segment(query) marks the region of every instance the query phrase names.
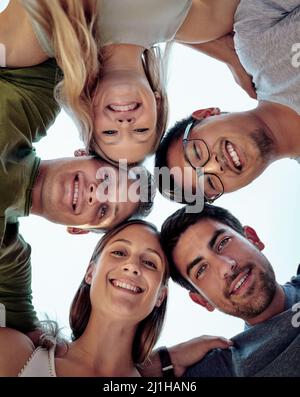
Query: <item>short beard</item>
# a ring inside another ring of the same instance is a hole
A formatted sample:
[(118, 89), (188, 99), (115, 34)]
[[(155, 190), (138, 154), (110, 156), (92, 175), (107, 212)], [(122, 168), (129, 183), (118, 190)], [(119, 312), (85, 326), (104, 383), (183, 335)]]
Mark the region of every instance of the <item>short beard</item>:
[[(265, 311), (269, 306), (274, 298), (276, 291), (277, 285), (273, 269), (269, 263), (266, 264), (265, 272), (260, 271), (256, 282), (247, 292), (248, 301), (239, 303), (238, 302), (230, 301), (233, 307), (231, 311), (226, 311), (226, 313), (235, 317), (241, 318), (247, 321), (256, 317)], [(245, 267), (254, 268), (253, 263)], [(225, 295), (227, 299), (229, 298), (227, 292)]]
[(260, 152), (261, 156), (264, 160), (269, 160), (274, 152), (274, 143), (273, 139), (269, 136), (263, 128), (260, 128), (250, 133), (250, 136), (255, 143)]

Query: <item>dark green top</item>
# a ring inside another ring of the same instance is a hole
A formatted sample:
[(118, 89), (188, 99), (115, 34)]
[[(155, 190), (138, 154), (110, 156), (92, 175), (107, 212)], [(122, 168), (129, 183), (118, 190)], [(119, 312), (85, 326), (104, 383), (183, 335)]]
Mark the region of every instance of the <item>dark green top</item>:
[(50, 59), (42, 64), (29, 68), (0, 68), (0, 301), (6, 308), (6, 325), (27, 332), (34, 329), (34, 323), (37, 319), (32, 305), (31, 284), (30, 247), (19, 234), (18, 218), (29, 214), (31, 203), (31, 195), (33, 184), (38, 172), (40, 160), (36, 155), (31, 143), (37, 141), (46, 135), (46, 130), (54, 121), (59, 111), (59, 107), (53, 96), (53, 92), (58, 76), (58, 69), (54, 60)]

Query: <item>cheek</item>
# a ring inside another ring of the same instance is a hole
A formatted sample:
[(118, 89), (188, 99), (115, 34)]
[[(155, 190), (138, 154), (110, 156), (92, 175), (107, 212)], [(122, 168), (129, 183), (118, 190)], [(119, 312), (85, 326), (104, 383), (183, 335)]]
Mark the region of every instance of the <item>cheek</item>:
[(235, 191), (247, 185), (254, 179), (253, 176), (247, 175), (236, 175), (233, 177), (225, 177), (227, 176), (222, 177), (222, 181), (224, 186), (224, 191), (227, 193)]
[(147, 282), (149, 290), (149, 299), (151, 299), (155, 303), (161, 291), (162, 285), (162, 275), (157, 274), (153, 274), (153, 276), (147, 276)]

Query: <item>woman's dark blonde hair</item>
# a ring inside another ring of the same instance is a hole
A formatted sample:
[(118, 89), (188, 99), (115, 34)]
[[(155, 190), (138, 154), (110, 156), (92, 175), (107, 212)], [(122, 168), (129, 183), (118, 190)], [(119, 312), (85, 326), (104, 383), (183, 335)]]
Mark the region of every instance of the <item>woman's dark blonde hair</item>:
[[(139, 364), (143, 363), (149, 356), (161, 332), (165, 316), (167, 304), (167, 296), (159, 307), (155, 307), (152, 311), (138, 326), (133, 345), (132, 355), (134, 363)], [(70, 313), (70, 325), (72, 332), (72, 341), (78, 339), (84, 332), (89, 320), (91, 312), (90, 289), (90, 285), (86, 283), (84, 277), (76, 293), (71, 306)], [(96, 263), (101, 253), (108, 242), (118, 233), (129, 226), (134, 225), (143, 225), (149, 228), (156, 233), (159, 239), (159, 233), (154, 225), (148, 222), (141, 220), (131, 220), (123, 223), (105, 234), (96, 246), (90, 261), (90, 263)], [(166, 264), (162, 282), (162, 285), (167, 285), (169, 277), (169, 271), (166, 258), (165, 260)]]
[[(56, 60), (63, 73), (63, 78), (57, 85), (55, 89), (55, 98), (73, 118), (79, 128), (81, 138), (89, 151), (97, 153), (109, 161), (93, 139), (93, 112), (92, 99), (101, 75), (103, 61), (100, 45), (100, 28), (99, 23), (101, 8), (101, 0), (20, 0), (29, 14), (42, 28), (49, 38), (53, 48)], [(143, 58), (143, 66), (153, 92), (157, 91), (161, 98), (158, 102), (157, 113), (157, 139), (151, 152), (155, 152), (165, 130), (168, 117), (168, 103), (166, 94), (163, 62), (160, 48), (156, 46), (144, 51)]]
[(56, 60), (63, 73), (63, 78), (57, 85), (55, 91), (55, 97), (60, 104), (73, 116), (80, 130), (83, 139), (86, 134), (90, 135), (93, 129), (92, 108), (92, 97), (97, 81), (102, 62), (99, 48), (100, 38), (98, 21), (100, 9), (101, 0), (21, 0), (23, 5), (29, 14), (42, 28), (48, 36), (53, 47)]

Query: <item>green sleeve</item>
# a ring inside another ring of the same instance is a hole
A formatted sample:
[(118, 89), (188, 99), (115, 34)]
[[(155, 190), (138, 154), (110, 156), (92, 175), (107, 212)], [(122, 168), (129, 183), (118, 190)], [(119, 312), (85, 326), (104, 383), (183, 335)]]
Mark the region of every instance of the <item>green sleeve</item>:
[[(36, 142), (46, 135), (46, 131), (53, 123), (60, 110), (58, 103), (54, 98), (54, 91), (55, 87), (62, 76), (62, 74), (56, 64), (55, 60), (51, 59), (43, 63), (32, 67), (24, 68), (0, 68), (0, 120), (4, 121), (10, 118), (19, 128), (20, 133), (24, 135), (30, 142)], [(8, 110), (10, 114), (7, 114)]]
[(54, 61), (50, 60), (31, 68), (20, 68), (16, 69), (0, 68), (0, 296), (1, 312), (5, 307), (6, 325), (24, 332), (28, 332), (36, 328), (37, 318), (32, 303), (31, 278), (30, 247), (18, 233), (18, 217), (28, 215), (31, 202), (31, 191), (38, 171), (39, 161), (32, 146), (32, 142), (37, 141), (46, 135), (46, 131), (53, 122), (59, 111), (59, 107), (53, 96), (58, 70)]
[(6, 225), (6, 233), (0, 251), (0, 303), (5, 307), (6, 326), (14, 328), (22, 332), (26, 333), (35, 329), (38, 324), (38, 320), (32, 304), (31, 277), (31, 266), (30, 259), (31, 249), (30, 245), (25, 242), (18, 232), (19, 223)]

